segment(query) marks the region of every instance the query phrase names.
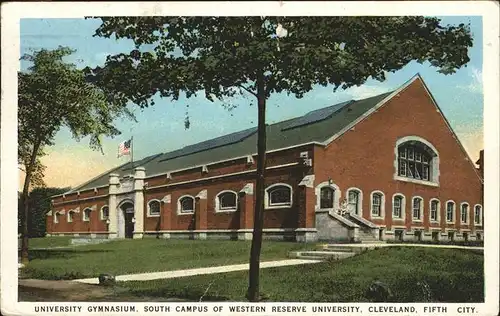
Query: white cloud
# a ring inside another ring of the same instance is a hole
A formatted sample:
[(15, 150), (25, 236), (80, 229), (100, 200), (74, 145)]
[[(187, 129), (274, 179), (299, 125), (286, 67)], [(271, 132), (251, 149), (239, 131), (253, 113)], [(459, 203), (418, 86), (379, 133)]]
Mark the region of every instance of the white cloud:
[(475, 67), (471, 67), (470, 69), (470, 73), (471, 81), (468, 85), (462, 85), (458, 87), (465, 90), (466, 90), (473, 93), (482, 93), (483, 91), (483, 78), (482, 71), (479, 69)]
[(350, 96), (354, 99), (363, 99), (375, 96), (389, 91), (389, 87), (385, 86), (377, 86), (363, 85), (361, 86), (355, 86), (347, 89), (344, 93), (345, 93)]

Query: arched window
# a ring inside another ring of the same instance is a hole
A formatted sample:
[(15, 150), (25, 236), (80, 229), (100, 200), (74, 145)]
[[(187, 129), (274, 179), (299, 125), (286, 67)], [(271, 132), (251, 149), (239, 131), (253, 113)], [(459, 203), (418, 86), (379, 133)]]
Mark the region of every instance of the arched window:
[(237, 195), (235, 192), (231, 191), (222, 191), (217, 195), (216, 200), (216, 211), (236, 211), (237, 209)]
[(75, 211), (68, 211), (67, 217), (67, 221), (68, 223), (73, 222), (74, 212)]
[(482, 206), (480, 205), (475, 205), (474, 216), (474, 224), (477, 225), (481, 225), (482, 223)]
[(335, 191), (332, 187), (325, 186), (327, 187), (322, 187), (320, 190), (320, 208), (323, 209), (333, 208)]
[(405, 213), (405, 200), (403, 195), (401, 194), (395, 194), (393, 197), (393, 218), (396, 219), (404, 219)]
[(395, 150), (396, 154), (395, 169), (396, 167), (395, 179), (402, 181), (416, 182), (429, 185), (436, 186), (438, 185), (439, 165), (438, 153), (434, 146), (426, 140), (416, 136), (408, 136), (402, 138), (397, 141)]
[(430, 202), (430, 206), (429, 217), (431, 222), (437, 222), (439, 221), (440, 209), (440, 201), (437, 199), (431, 199)]
[(362, 191), (358, 189), (352, 188), (351, 188), (347, 190), (347, 196), (348, 208), (349, 212), (354, 214), (359, 215), (361, 214), (362, 200)]
[(446, 206), (446, 219), (447, 223), (452, 223), (454, 222), (455, 212), (455, 203), (452, 201), (447, 201)]
[(101, 220), (107, 220), (109, 217), (109, 207), (107, 206), (103, 206), (101, 209)]
[(178, 212), (181, 214), (187, 214), (194, 213), (195, 207), (195, 199), (191, 196), (184, 196), (180, 198), (179, 197), (178, 206)]
[(62, 211), (56, 211), (54, 214), (53, 221), (55, 224), (59, 223), (59, 216), (62, 215)]
[(148, 210), (147, 215), (151, 217), (160, 216), (160, 213), (161, 205), (159, 200), (150, 200), (148, 204)]
[(266, 189), (266, 207), (269, 208), (284, 207), (288, 207), (292, 205), (292, 190), (290, 186), (285, 184), (276, 184), (271, 186)]
[(379, 191), (376, 191), (371, 193), (371, 216), (374, 217), (384, 217), (384, 206), (385, 202), (384, 201), (384, 197), (383, 193)]
[(90, 221), (91, 214), (92, 210), (89, 208), (85, 208), (83, 212), (83, 221)]
[(465, 202), (461, 204), (461, 222), (462, 224), (466, 224), (468, 223), (469, 211), (469, 204)]
[(420, 221), (422, 220), (423, 206), (423, 199), (420, 197), (414, 197), (413, 200), (413, 208), (412, 217), (414, 221)]

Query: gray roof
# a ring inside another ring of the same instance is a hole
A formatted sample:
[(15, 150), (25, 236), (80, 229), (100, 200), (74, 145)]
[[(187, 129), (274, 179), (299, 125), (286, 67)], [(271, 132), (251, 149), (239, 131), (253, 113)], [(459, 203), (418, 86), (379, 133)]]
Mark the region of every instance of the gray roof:
[[(207, 164), (214, 162), (253, 154), (257, 153), (257, 130), (255, 126), (249, 129), (226, 135), (199, 143), (187, 146), (171, 152), (155, 154), (134, 162), (133, 165), (129, 162), (111, 170), (70, 191), (70, 192), (81, 191), (92, 188), (106, 185), (109, 180), (109, 174), (115, 173), (121, 176), (133, 173), (133, 167), (141, 166), (146, 168), (147, 176)], [(393, 92), (392, 91), (365, 99), (348, 101), (310, 112), (303, 116), (267, 125), (267, 150), (274, 150), (311, 142), (323, 142), (337, 133), (375, 106)]]

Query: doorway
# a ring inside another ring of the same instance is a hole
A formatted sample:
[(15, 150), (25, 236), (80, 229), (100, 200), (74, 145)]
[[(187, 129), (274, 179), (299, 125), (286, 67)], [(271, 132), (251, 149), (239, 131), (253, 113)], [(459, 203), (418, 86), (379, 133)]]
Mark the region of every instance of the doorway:
[(127, 238), (133, 238), (134, 226), (134, 205), (130, 202), (125, 202), (121, 207), (122, 213), (123, 211), (124, 223), (124, 233), (125, 231), (124, 237)]

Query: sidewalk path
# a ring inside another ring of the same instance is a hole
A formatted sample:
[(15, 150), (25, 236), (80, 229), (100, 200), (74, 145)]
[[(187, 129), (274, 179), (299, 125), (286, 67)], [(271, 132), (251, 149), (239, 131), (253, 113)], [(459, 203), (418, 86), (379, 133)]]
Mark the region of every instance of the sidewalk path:
[(385, 247), (421, 247), (440, 248), (463, 249), (483, 251), (485, 247), (467, 246), (454, 245), (434, 244), (413, 244), (407, 243), (409, 244), (401, 243), (385, 243), (379, 242), (381, 243), (367, 243), (345, 244), (334, 244), (336, 243), (325, 244), (322, 246), (329, 246), (327, 245), (338, 247), (345, 247), (349, 248), (364, 247), (372, 248)]
[[(211, 267), (181, 270), (135, 274), (116, 276), (116, 281), (142, 281), (160, 279), (166, 279), (184, 277), (188, 276), (210, 274), (223, 273), (235, 271), (249, 270), (249, 263), (241, 264)], [(321, 261), (314, 260), (288, 259), (290, 260), (270, 261), (260, 263), (260, 268), (266, 268), (286, 266), (306, 264), (316, 263)], [(91, 284), (99, 284), (98, 278), (89, 278), (87, 279), (78, 279), (72, 281), (77, 282)]]

